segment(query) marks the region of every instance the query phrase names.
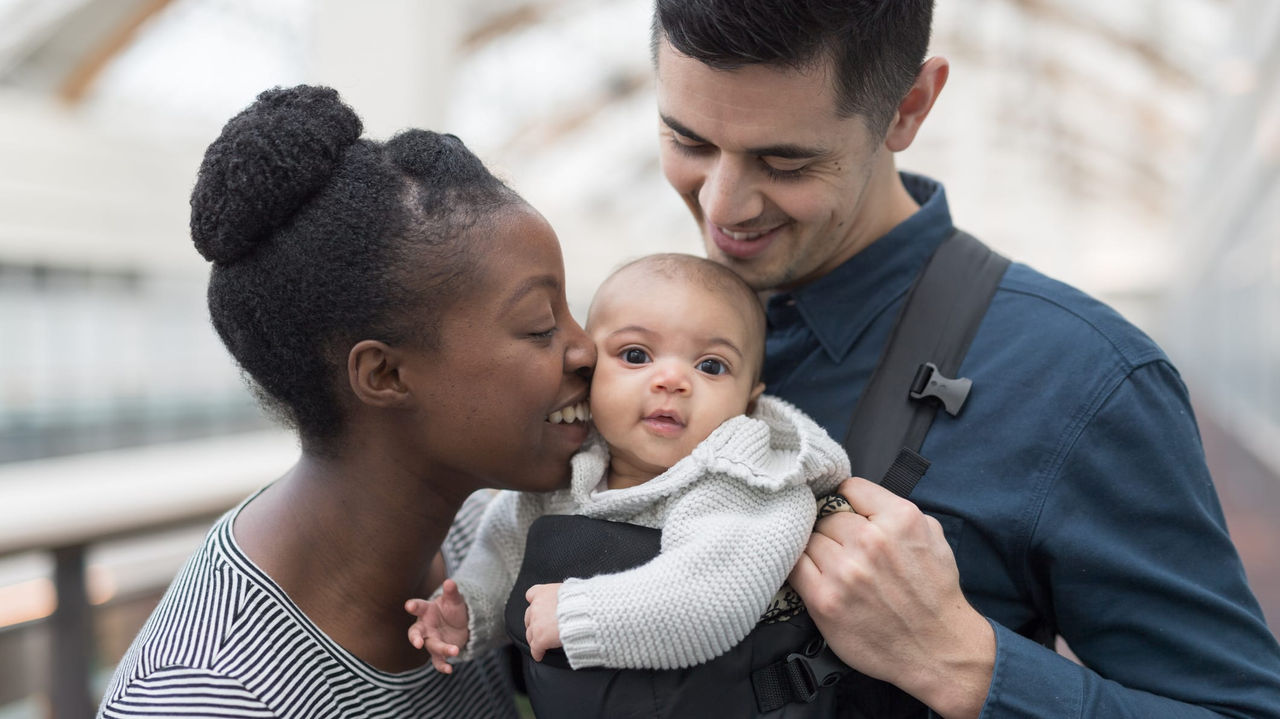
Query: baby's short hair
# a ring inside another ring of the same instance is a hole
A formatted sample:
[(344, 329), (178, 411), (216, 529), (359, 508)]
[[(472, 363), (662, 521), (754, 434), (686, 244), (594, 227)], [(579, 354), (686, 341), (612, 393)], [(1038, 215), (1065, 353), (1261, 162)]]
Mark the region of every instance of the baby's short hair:
[(601, 285), (601, 288), (614, 277), (631, 270), (641, 270), (664, 277), (697, 282), (705, 288), (747, 309), (750, 319), (749, 329), (753, 331), (751, 339), (755, 343), (755, 347), (742, 348), (747, 352), (755, 354), (757, 374), (763, 365), (766, 324), (766, 317), (763, 305), (757, 293), (737, 273), (725, 266), (711, 260), (694, 255), (679, 253), (655, 253), (627, 261), (617, 267)]

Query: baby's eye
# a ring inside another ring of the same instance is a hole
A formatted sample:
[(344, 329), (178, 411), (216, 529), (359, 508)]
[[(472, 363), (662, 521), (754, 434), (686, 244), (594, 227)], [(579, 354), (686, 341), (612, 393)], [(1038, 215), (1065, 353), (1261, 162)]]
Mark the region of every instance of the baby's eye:
[(720, 375), (726, 373), (727, 369), (722, 361), (714, 359), (704, 359), (698, 363), (697, 368), (700, 371), (712, 375)]
[(622, 352), (622, 359), (629, 364), (645, 364), (649, 359), (647, 354), (644, 350), (637, 348), (628, 348)]

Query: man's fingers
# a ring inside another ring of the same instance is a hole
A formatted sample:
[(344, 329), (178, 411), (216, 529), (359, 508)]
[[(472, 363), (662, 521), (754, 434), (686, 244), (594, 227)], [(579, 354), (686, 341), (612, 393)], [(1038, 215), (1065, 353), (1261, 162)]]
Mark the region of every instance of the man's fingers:
[(792, 570), (787, 580), (794, 590), (802, 594), (820, 578), (821, 572), (806, 551), (801, 556)]
[(840, 484), (836, 491), (847, 499), (855, 513), (870, 518), (881, 512), (888, 510), (904, 500), (878, 484), (859, 477), (851, 477)]

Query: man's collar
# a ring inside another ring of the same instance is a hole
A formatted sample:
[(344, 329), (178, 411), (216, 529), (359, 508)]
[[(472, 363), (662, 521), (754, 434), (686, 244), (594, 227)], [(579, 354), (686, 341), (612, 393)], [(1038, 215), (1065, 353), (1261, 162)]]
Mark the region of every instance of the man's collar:
[(794, 301), (794, 306), (833, 361), (840, 362), (870, 324), (897, 301), (908, 289), (924, 263), (941, 241), (952, 234), (954, 230), (944, 190), (940, 183), (919, 175), (900, 173), (904, 186), (920, 206), (917, 211), (880, 238), (828, 274), (800, 288), (770, 298), (770, 304)]

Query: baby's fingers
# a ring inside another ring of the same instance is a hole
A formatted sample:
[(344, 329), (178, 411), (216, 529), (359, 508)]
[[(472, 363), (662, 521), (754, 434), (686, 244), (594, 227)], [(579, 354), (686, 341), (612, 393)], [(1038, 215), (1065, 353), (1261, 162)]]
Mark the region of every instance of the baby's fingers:
[(448, 658), (457, 656), (459, 652), (459, 648), (455, 645), (440, 640), (435, 638), (429, 638), (426, 642), (427, 649), (430, 653), (433, 665), (439, 673), (451, 674), (453, 670), (452, 665), (448, 663)]
[(413, 598), (406, 601), (404, 607), (407, 612), (415, 616), (420, 617), (424, 616), (431, 605), (430, 601), (418, 598)]
[(417, 649), (422, 649), (426, 638), (426, 633), (422, 621), (412, 623), (408, 630), (408, 638), (411, 644)]

